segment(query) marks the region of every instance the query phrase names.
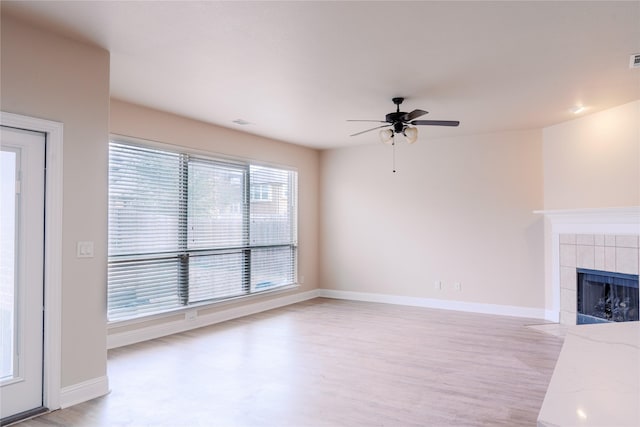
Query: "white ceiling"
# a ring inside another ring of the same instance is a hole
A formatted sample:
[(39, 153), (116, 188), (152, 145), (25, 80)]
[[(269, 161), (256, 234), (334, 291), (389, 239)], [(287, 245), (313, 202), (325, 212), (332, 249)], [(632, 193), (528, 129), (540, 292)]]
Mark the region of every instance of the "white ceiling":
[[(431, 112), (421, 119), (461, 120), (460, 128), (421, 127), (419, 142), (434, 137), (542, 127), (574, 118), (568, 109), (575, 104), (584, 104), (591, 113), (640, 98), (640, 69), (629, 69), (629, 55), (640, 52), (640, 2), (480, 2), (210, 2), (116, 2), (2, 1), (2, 10), (111, 51), (111, 92), (113, 97), (251, 133), (317, 148), (326, 148), (378, 142), (377, 131), (350, 138), (349, 135), (377, 124), (345, 122), (349, 119), (382, 119), (395, 108), (390, 98), (404, 95), (403, 112), (420, 108)], [(252, 123), (242, 126), (232, 122), (240, 118)]]

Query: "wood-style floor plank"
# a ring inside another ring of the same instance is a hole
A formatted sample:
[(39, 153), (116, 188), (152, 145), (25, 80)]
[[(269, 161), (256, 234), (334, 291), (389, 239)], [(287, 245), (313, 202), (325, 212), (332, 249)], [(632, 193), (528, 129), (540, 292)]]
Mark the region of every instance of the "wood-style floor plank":
[(392, 305), (323, 299), (310, 301), (163, 338), (109, 351), (109, 376), (112, 392), (107, 396), (22, 423), (20, 427), (69, 426), (341, 426), (534, 426), (562, 343), (562, 339), (527, 327), (534, 320)]

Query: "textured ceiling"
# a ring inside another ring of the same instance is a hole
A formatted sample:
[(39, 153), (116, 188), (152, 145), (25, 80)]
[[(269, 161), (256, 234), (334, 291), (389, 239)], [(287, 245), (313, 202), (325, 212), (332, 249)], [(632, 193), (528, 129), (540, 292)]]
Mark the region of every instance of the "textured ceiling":
[[(434, 137), (542, 127), (572, 119), (569, 107), (584, 103), (587, 114), (640, 98), (640, 69), (629, 70), (629, 55), (640, 52), (640, 2), (396, 2), (58, 2), (2, 1), (2, 10), (73, 37), (103, 47), (111, 52), (111, 92), (113, 97), (224, 126), (297, 144), (319, 148), (378, 143), (377, 131), (350, 138), (351, 134), (376, 124), (347, 122), (346, 119), (382, 119), (394, 108), (391, 97), (405, 96), (404, 112), (419, 108), (430, 112), (424, 119), (461, 120), (460, 128), (420, 127), (419, 142)], [(252, 124), (239, 125), (232, 122), (240, 118)]]

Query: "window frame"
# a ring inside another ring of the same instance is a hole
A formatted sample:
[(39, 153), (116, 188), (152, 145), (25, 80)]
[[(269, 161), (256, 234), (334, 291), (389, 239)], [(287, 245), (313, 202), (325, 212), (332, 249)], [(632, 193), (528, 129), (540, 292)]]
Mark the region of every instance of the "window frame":
[[(247, 233), (245, 242), (240, 246), (217, 248), (204, 248), (188, 249), (188, 235), (180, 236), (182, 242), (181, 249), (173, 254), (159, 253), (156, 257), (143, 255), (117, 255), (118, 261), (114, 260), (112, 255), (108, 254), (107, 266), (108, 272), (112, 263), (129, 261), (139, 256), (146, 260), (161, 259), (172, 255), (180, 259), (180, 263), (188, 266), (190, 258), (195, 257), (242, 252), (245, 256), (242, 285), (243, 294), (209, 299), (189, 303), (188, 296), (184, 298), (184, 288), (188, 289), (189, 279), (178, 284), (180, 306), (167, 309), (160, 312), (154, 312), (113, 319), (109, 317), (109, 307), (107, 307), (107, 325), (123, 325), (144, 322), (199, 308), (231, 303), (244, 299), (249, 299), (269, 294), (286, 292), (299, 287), (298, 280), (298, 173), (297, 168), (283, 165), (200, 150), (185, 146), (171, 144), (115, 134), (111, 134), (109, 140), (109, 158), (111, 154), (111, 142), (152, 150), (166, 151), (179, 155), (181, 159), (186, 159), (181, 165), (188, 172), (190, 161), (199, 162), (211, 162), (243, 170), (244, 209), (242, 208), (243, 223)], [(291, 238), (290, 243), (259, 245), (252, 244), (249, 234), (250, 206), (252, 202), (264, 203), (264, 200), (251, 200), (250, 170), (251, 166), (279, 169), (293, 174), (289, 182), (293, 186), (288, 189), (294, 193), (288, 196), (290, 216)], [(285, 247), (292, 251), (292, 260), (291, 283), (271, 287), (267, 289), (256, 289), (252, 282), (251, 265), (251, 252), (255, 250)], [(188, 221), (189, 214), (185, 211), (184, 223)], [(189, 199), (185, 198), (184, 204), (189, 205)], [(109, 170), (112, 165), (109, 159)], [(109, 193), (112, 186), (109, 182)], [(189, 186), (188, 181), (183, 186)], [(111, 240), (111, 235), (109, 235), (109, 245)], [(109, 292), (109, 282), (107, 288)]]

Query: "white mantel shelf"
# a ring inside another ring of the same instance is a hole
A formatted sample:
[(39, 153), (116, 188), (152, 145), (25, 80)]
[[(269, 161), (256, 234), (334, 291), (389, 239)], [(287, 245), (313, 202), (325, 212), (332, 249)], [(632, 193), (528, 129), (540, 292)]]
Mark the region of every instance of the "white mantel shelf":
[(640, 228), (640, 206), (631, 206), (629, 207), (596, 208), (580, 209), (556, 210), (542, 210), (534, 211), (535, 214), (541, 214), (548, 218), (554, 228), (563, 228), (562, 232), (572, 232), (571, 229), (575, 229), (578, 232), (590, 232), (590, 226), (596, 227), (601, 233), (603, 225), (610, 227), (614, 232), (622, 228), (636, 233)]
[(640, 426), (640, 348), (640, 322), (630, 322), (571, 326), (568, 331), (538, 418), (538, 427), (582, 426), (598, 426), (635, 427)]

